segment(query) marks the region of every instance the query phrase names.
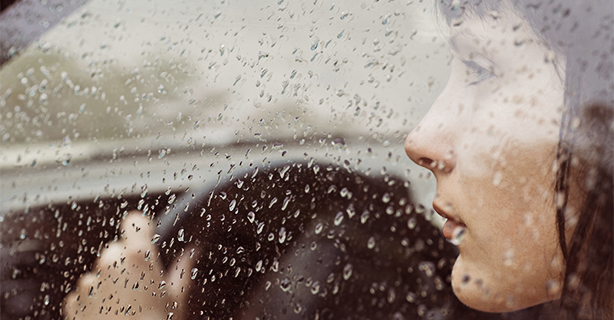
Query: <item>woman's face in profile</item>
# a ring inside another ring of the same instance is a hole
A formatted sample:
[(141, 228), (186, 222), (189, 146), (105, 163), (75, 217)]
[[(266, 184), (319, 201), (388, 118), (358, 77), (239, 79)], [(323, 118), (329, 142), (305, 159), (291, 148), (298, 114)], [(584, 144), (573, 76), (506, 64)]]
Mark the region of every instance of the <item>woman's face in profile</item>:
[[(452, 282), (455, 293), (468, 306), (485, 311), (498, 312), (520, 309), (557, 298), (560, 294), (563, 262), (558, 243), (555, 215), (556, 209), (554, 190), (556, 169), (553, 165), (557, 148), (564, 93), (564, 70), (558, 70), (554, 62), (557, 58), (533, 32), (528, 24), (509, 9), (498, 14), (488, 14), (484, 18), (463, 15), (462, 20), (452, 21), (449, 37), (452, 53), (452, 69), (449, 82), (424, 119), (409, 135), (406, 141), (406, 152), (413, 161), (433, 171), (437, 180), (437, 192), (433, 204), (436, 211), (448, 219), (443, 234), (457, 242), (460, 254), (453, 268)], [(565, 65), (559, 56), (557, 65)]]

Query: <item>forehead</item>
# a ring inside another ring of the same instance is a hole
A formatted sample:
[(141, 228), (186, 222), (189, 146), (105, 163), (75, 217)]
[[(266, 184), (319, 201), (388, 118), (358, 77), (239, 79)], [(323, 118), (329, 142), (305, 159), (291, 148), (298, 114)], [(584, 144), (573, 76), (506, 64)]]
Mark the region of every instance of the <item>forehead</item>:
[(461, 51), (463, 46), (478, 46), (483, 48), (497, 46), (504, 46), (513, 45), (520, 46), (528, 41), (537, 40), (538, 37), (534, 34), (526, 22), (522, 19), (512, 10), (504, 10), (504, 14), (498, 13), (492, 13), (481, 16), (474, 14), (465, 14), (459, 18), (451, 21), (448, 40), (452, 50), (457, 52)]

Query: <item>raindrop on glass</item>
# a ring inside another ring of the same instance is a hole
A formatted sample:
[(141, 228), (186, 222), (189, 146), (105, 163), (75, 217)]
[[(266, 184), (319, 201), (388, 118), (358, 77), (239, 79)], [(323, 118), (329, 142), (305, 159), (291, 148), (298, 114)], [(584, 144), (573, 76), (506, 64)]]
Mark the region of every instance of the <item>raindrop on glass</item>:
[(348, 280), (351, 276), (353, 271), (353, 267), (352, 264), (349, 263), (345, 265), (343, 271), (343, 276), (344, 280)]
[(344, 218), (343, 212), (338, 212), (334, 220), (334, 225), (336, 226), (340, 225)]
[(323, 228), (323, 224), (322, 223), (318, 223), (315, 228), (315, 234), (320, 234)]
[(375, 238), (372, 236), (368, 239), (367, 246), (369, 249), (373, 249), (375, 247), (376, 243)]
[(287, 292), (290, 290), (291, 286), (291, 282), (290, 278), (286, 277), (280, 281), (280, 289), (281, 287), (282, 291)]

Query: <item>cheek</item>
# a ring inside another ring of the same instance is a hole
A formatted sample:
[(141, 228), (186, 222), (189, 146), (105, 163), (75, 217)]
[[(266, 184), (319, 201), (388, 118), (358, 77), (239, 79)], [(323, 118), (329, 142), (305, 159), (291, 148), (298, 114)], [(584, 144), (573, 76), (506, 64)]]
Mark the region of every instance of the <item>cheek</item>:
[(554, 173), (551, 166), (557, 145), (551, 141), (530, 144), (524, 141), (508, 140), (497, 144), (489, 142), (499, 140), (487, 138), (466, 149), (474, 152), (460, 155), (466, 157), (459, 164), (456, 179), (460, 191), (467, 190), (457, 203), (462, 210), (464, 220), (468, 226), (467, 233), (460, 247), (461, 254), (453, 269), (453, 288), (461, 300), (472, 307), (482, 310), (499, 312), (522, 307), (528, 307), (536, 303), (548, 301), (552, 295), (546, 289), (553, 279), (559, 276), (562, 270), (555, 219), (556, 208), (554, 204)]

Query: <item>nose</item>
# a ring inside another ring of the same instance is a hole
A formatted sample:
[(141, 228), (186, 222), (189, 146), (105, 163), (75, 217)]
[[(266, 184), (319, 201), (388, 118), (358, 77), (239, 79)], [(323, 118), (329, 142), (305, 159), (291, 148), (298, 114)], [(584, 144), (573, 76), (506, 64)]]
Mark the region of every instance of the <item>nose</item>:
[(445, 122), (453, 119), (445, 119), (445, 117), (439, 117), (431, 110), (414, 130), (411, 131), (405, 141), (405, 150), (410, 159), (417, 164), (430, 170), (437, 176), (439, 174), (448, 173), (452, 171), (456, 165), (456, 155), (453, 147), (455, 138), (450, 125), (451, 124)]

